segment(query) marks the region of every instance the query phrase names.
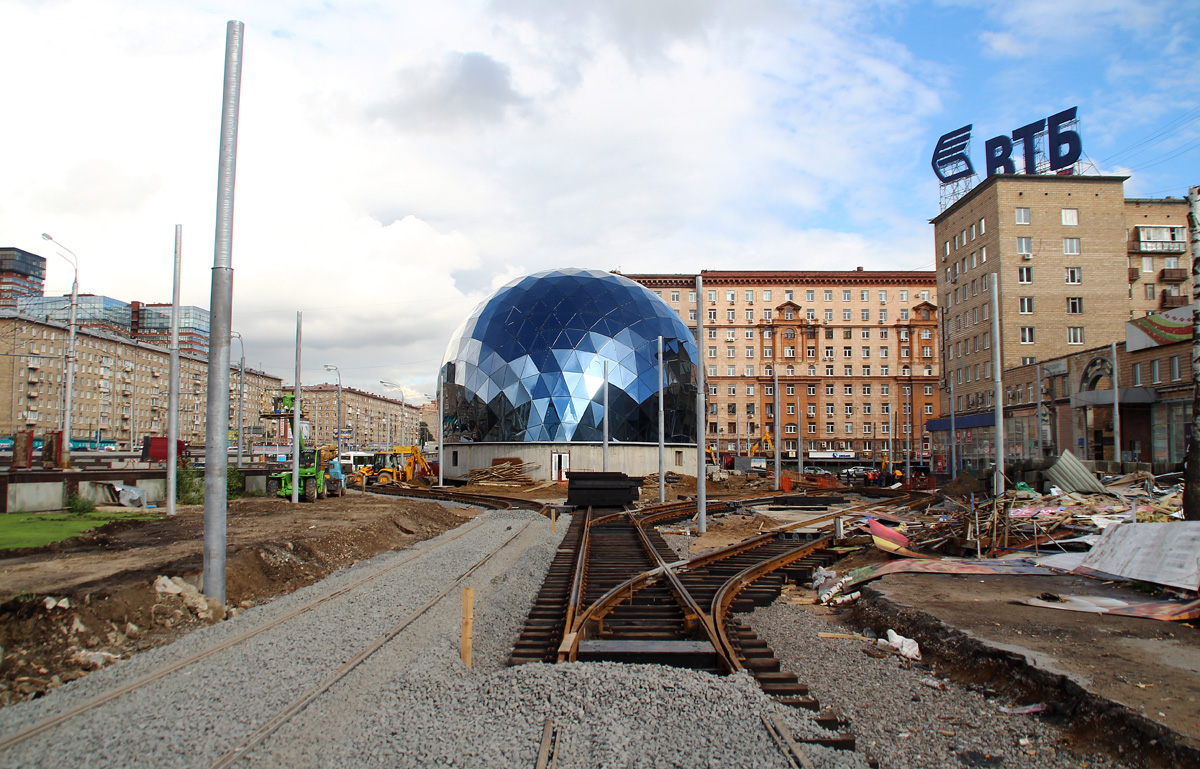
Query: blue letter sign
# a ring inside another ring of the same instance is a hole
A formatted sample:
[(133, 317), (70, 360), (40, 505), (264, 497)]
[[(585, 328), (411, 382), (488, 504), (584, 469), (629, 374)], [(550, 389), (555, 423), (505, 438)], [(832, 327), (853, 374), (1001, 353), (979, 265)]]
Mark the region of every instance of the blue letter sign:
[[(1024, 174), (1037, 174), (1037, 137), (1047, 133), (1047, 153), (1050, 172), (1059, 171), (1077, 163), (1082, 153), (1080, 136), (1075, 130), (1063, 130), (1064, 125), (1076, 119), (1077, 107), (1073, 107), (1044, 119), (1033, 122), (1012, 131), (1010, 136), (1000, 135), (985, 141), (986, 173), (988, 177), (996, 173), (1017, 174), (1016, 164), (1012, 157), (1014, 146), (1020, 144), (1023, 156)], [(973, 174), (974, 170), (966, 151), (972, 127), (968, 125), (940, 137), (935, 148), (932, 161), (933, 170), (942, 183), (949, 183)]]

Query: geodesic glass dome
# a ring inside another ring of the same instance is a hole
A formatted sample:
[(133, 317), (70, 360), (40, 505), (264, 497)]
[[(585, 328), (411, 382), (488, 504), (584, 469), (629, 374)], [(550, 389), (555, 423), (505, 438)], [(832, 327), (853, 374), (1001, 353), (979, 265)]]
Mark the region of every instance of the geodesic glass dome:
[(597, 270), (555, 269), (520, 278), (503, 287), (473, 311), (451, 338), (442, 364), (445, 440), (449, 442), (594, 442), (603, 441), (604, 363), (609, 365), (609, 437), (610, 441), (658, 443), (658, 336), (663, 336), (665, 442), (695, 443), (695, 387), (693, 367), (699, 359), (691, 331), (659, 296), (625, 277)]

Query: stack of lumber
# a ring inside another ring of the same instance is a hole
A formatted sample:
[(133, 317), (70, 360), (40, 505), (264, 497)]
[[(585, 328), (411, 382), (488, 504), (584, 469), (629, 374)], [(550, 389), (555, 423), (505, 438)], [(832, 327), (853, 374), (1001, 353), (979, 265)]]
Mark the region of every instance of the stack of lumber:
[(512, 487), (520, 487), (535, 484), (535, 480), (524, 472), (541, 466), (535, 463), (517, 463), (509, 461), (484, 468), (473, 470), (468, 473), (467, 480), (469, 485)]
[[(643, 481), (643, 487), (657, 487), (659, 482), (659, 474), (655, 473), (650, 475), (644, 476)], [(668, 471), (665, 475), (665, 482), (668, 484), (675, 484), (680, 483), (681, 477), (674, 472)]]

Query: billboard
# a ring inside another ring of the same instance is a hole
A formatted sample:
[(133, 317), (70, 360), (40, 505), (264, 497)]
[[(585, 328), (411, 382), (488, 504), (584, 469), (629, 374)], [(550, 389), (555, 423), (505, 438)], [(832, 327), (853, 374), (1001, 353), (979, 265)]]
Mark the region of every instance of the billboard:
[[(1017, 174), (1017, 164), (1013, 157), (1014, 150), (1020, 146), (1022, 158), (1022, 173), (1035, 174), (1046, 172), (1063, 174), (1072, 172), (1072, 166), (1079, 161), (1082, 151), (1080, 135), (1072, 127), (1077, 115), (1077, 106), (1068, 109), (1012, 130), (1010, 135), (1001, 134), (985, 141), (985, 159), (986, 177), (998, 173)], [(969, 124), (939, 137), (931, 161), (932, 168), (942, 184), (949, 184), (976, 175), (968, 150), (973, 125)], [(1039, 165), (1039, 155), (1045, 160)]]
[(1161, 313), (1148, 315), (1126, 323), (1126, 351), (1130, 352), (1173, 343), (1192, 340), (1193, 330), (1193, 305), (1169, 310)]

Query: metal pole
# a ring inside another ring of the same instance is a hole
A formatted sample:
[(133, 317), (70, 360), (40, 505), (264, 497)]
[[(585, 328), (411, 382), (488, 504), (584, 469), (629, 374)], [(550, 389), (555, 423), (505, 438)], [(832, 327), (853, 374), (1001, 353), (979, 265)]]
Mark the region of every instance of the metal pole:
[(801, 402), (799, 394), (799, 386), (797, 386), (796, 393), (796, 408), (797, 430), (797, 472), (798, 476), (803, 476), (803, 450), (802, 446), (803, 434), (801, 430)]
[(243, 463), (244, 427), (244, 406), (245, 372), (244, 341), (241, 345), (241, 354), (239, 366), (238, 420), (238, 438), (237, 465), (240, 470)]
[(695, 281), (696, 293), (697, 321), (696, 340), (697, 351), (696, 372), (697, 382), (696, 405), (697, 497), (697, 531), (700, 535), (706, 532), (706, 497), (705, 442), (707, 419), (705, 404), (705, 387), (703, 325), (704, 315), (702, 285), (702, 277), (698, 274)]
[(665, 418), (664, 395), (664, 361), (663, 338), (660, 334), (658, 338), (658, 446), (659, 504), (665, 504)]
[(1200, 520), (1200, 312), (1195, 312), (1200, 305), (1200, 239), (1200, 186), (1192, 186), (1189, 191), (1189, 226), (1192, 286), (1193, 332), (1191, 360), (1193, 388), (1192, 427), (1191, 440), (1187, 450), (1184, 472), (1183, 512), (1186, 520)]
[(1121, 434), (1119, 392), (1119, 373), (1116, 341), (1111, 343), (1111, 358), (1113, 370), (1112, 375), (1113, 399), (1114, 456), (1114, 461), (1118, 463), (1117, 473), (1121, 472), (1120, 464), (1122, 460), (1121, 451)]
[[(203, 593), (224, 603), (226, 595), (225, 584), (227, 493), (227, 428), (229, 416), (228, 390), (233, 271), (231, 262), (238, 112), (240, 93), (243, 23), (230, 20), (227, 29), (218, 184), (215, 246), (210, 305), (210, 351), (208, 371), (204, 524)], [(219, 426), (222, 436), (213, 436), (213, 430)]]
[(905, 387), (906, 433), (905, 440), (906, 454), (905, 477), (911, 481), (911, 426), (912, 422), (911, 417), (911, 396), (912, 382), (911, 378)]
[(956, 448), (957, 440), (957, 436), (955, 424), (955, 406), (954, 385), (953, 372), (951, 372), (950, 381), (950, 423), (951, 441), (950, 445), (951, 473), (952, 479), (956, 478), (958, 469)]
[(1041, 365), (1039, 362), (1035, 368), (1035, 373), (1037, 381), (1037, 403), (1036, 417), (1035, 421), (1037, 434), (1037, 458), (1039, 462), (1044, 459), (1044, 451), (1042, 431), (1042, 370)]
[(180, 298), (182, 226), (177, 224), (175, 228), (175, 245), (170, 343), (169, 350), (168, 427), (167, 508), (167, 515), (174, 515), (176, 511), (177, 464), (178, 466), (177, 443), (179, 436), (179, 373), (178, 312)]
[(999, 314), (999, 273), (994, 271), (991, 275), (991, 295), (990, 299), (992, 315), (993, 373), (995, 407), (994, 412), (994, 448), (996, 457), (993, 481), (993, 492), (995, 496), (1003, 495), (1005, 488), (1004, 476), (1005, 460), (1005, 440), (1003, 418), (1003, 390), (1002, 359)]
[(438, 441), (439, 487), (444, 486), (444, 464), (445, 460), (444, 449), (444, 403), (445, 399), (444, 394), (444, 374), (442, 369), (440, 369), (438, 379), (438, 412), (439, 416)]
[(62, 467), (70, 467), (70, 450), (72, 427), (74, 376), (76, 352), (78, 293), (78, 257), (73, 251), (60, 243), (47, 233), (42, 233), (42, 238), (53, 243), (71, 255), (73, 260), (67, 260), (72, 264), (74, 277), (72, 286), (69, 321), (69, 339), (66, 360), (65, 402), (61, 421), (64, 440), (64, 445), (59, 447), (58, 464)]
[(342, 387), (340, 373), (340, 369), (338, 372), (338, 407), (337, 430), (337, 449), (339, 457), (339, 462), (342, 452)]
[(607, 472), (609, 468), (609, 363), (606, 359), (603, 363), (603, 471)]
[(778, 372), (778, 366), (772, 363), (773, 381), (773, 394), (774, 398), (773, 409), (774, 418), (772, 431), (774, 456), (774, 490), (778, 491), (780, 487), (781, 459), (779, 438), (780, 432), (778, 428), (781, 417), (781, 400), (779, 391)]
[(292, 453), (291, 464), (292, 486), (291, 502), (295, 504), (299, 503), (299, 479), (300, 457), (300, 418), (302, 411), (301, 399), (302, 395), (301, 376), (302, 338), (302, 311), (298, 311), (296, 323), (295, 374), (292, 430)]

